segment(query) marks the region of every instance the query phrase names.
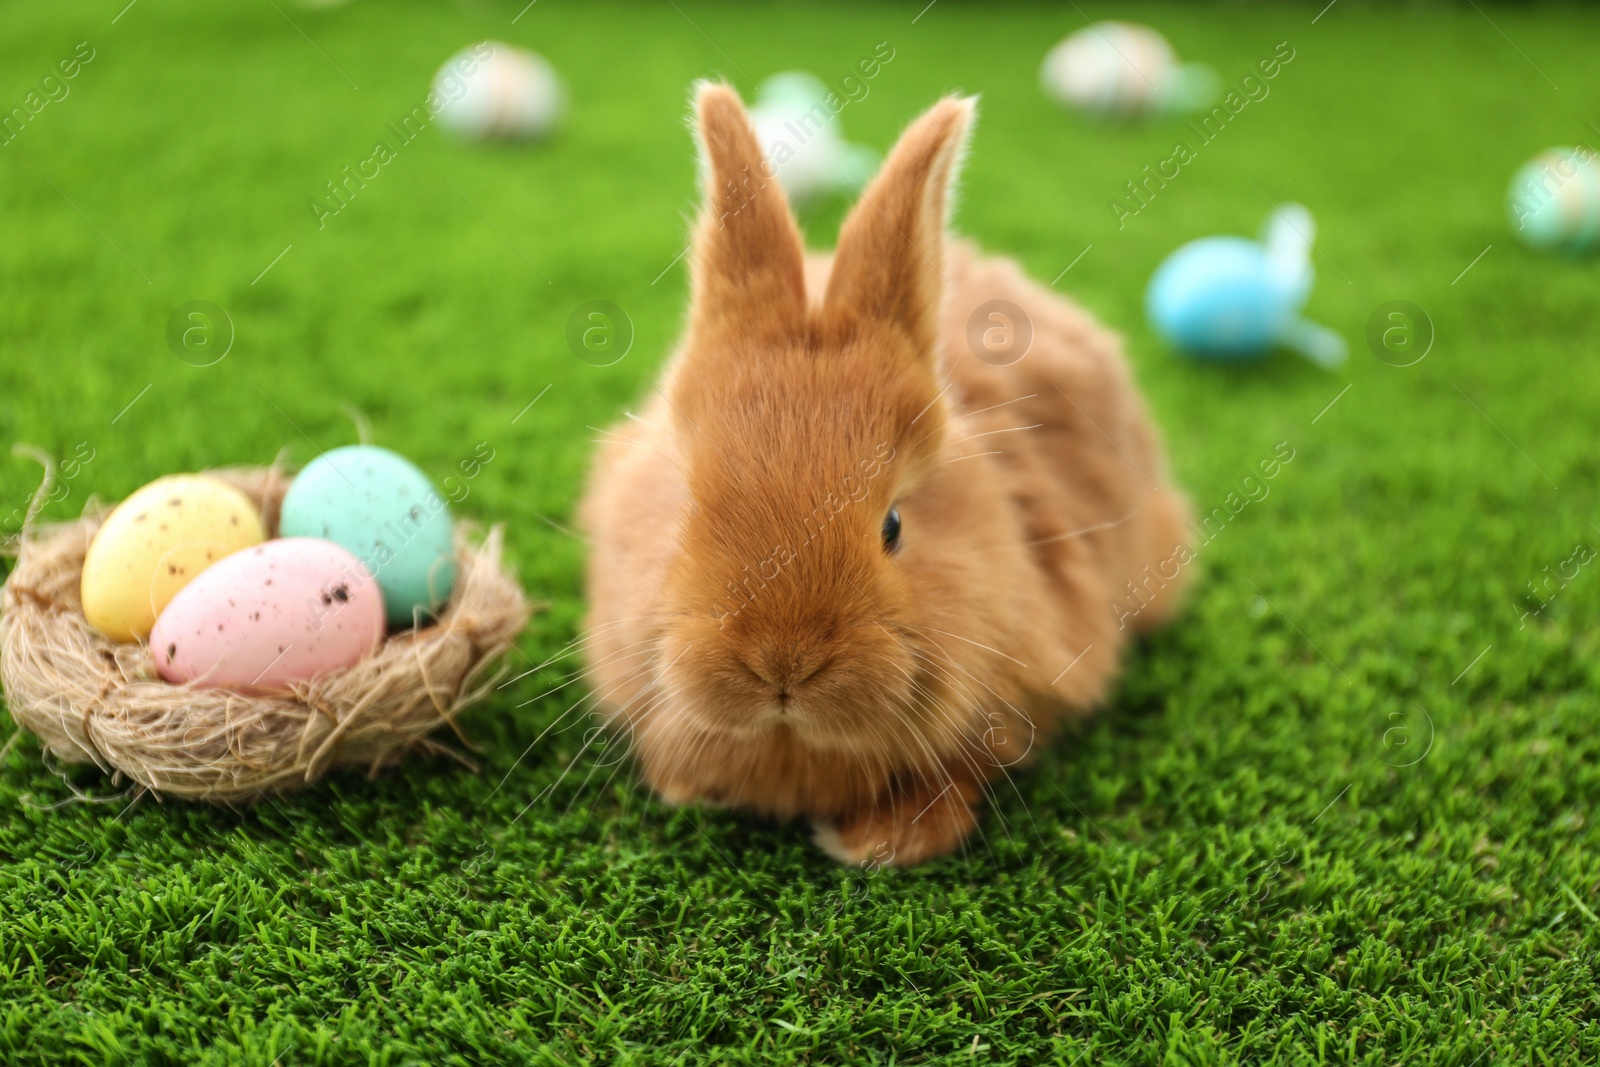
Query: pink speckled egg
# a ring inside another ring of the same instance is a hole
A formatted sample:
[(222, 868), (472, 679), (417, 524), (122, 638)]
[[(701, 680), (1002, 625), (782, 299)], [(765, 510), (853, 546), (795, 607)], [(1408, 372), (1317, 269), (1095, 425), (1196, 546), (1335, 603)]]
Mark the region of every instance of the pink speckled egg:
[(378, 584), (354, 555), (333, 543), (311, 538), (280, 538), (229, 555), (201, 572), (166, 605), (149, 637), (158, 673), (167, 681), (243, 689), (270, 689), (350, 666), (375, 650), (384, 638), (386, 616)]

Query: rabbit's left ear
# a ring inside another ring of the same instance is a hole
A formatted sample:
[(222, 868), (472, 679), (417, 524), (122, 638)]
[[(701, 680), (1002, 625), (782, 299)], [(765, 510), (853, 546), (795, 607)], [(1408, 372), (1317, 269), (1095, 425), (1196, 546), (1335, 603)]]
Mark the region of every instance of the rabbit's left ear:
[(805, 310), (803, 243), (772, 165), (766, 158), (738, 94), (725, 84), (701, 83), (696, 92), (696, 130), (701, 150), (701, 170), (706, 195), (693, 244), (691, 333), (701, 341), (717, 336), (742, 340), (794, 337), (803, 329)]
[(824, 303), (825, 314), (889, 324), (902, 330), (917, 352), (930, 360), (937, 346), (939, 309), (943, 292), (943, 261), (950, 186), (963, 154), (975, 113), (975, 98), (947, 97), (932, 107), (909, 127), (844, 223)]

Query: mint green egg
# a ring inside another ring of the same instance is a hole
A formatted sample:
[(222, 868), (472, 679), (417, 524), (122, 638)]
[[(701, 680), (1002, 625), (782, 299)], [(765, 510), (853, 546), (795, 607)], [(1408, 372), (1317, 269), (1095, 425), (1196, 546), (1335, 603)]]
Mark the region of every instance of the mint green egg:
[(377, 580), (389, 625), (398, 629), (435, 615), (449, 599), (457, 570), (453, 547), (454, 523), (447, 503), (420, 469), (397, 453), (372, 445), (356, 445), (338, 448), (318, 456), (297, 475), (286, 492), (280, 511), (279, 536), (320, 538), (338, 544), (356, 556)]
[(1521, 168), (1514, 177), (1507, 195), (1508, 217), (1519, 238), (1533, 248), (1578, 255), (1600, 248), (1600, 165), (1593, 150), (1581, 146), (1574, 149), (1559, 148), (1546, 151)]

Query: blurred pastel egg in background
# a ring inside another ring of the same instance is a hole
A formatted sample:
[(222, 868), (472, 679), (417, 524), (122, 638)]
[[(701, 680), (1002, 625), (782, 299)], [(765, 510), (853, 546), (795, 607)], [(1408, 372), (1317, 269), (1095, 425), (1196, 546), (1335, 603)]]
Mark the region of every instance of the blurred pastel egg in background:
[(1575, 148), (1553, 148), (1540, 154), (1516, 172), (1507, 194), (1507, 211), (1512, 227), (1523, 242), (1532, 248), (1578, 256), (1600, 248), (1600, 162), (1594, 149), (1579, 145)]
[(1155, 273), (1147, 290), (1146, 307), (1153, 328), (1170, 344), (1183, 353), (1203, 359), (1234, 361), (1260, 358), (1280, 344), (1325, 367), (1335, 368), (1344, 362), (1348, 349), (1342, 335), (1301, 317), (1300, 312), (1311, 295), (1314, 276), (1310, 258), (1316, 226), (1308, 210), (1297, 204), (1284, 204), (1270, 215), (1260, 241), (1231, 236), (1206, 237), (1187, 243), (1168, 256)]
[(552, 66), (539, 54), (504, 42), (483, 41), (453, 55), (436, 74), (432, 88), (442, 102), (438, 121), (456, 134), (471, 139), (528, 139), (546, 137), (559, 125), (565, 111), (565, 92)]
[(845, 142), (836, 107), (841, 111), (849, 99), (831, 91), (820, 79), (810, 73), (795, 71), (772, 75), (762, 84), (750, 113), (759, 141), (788, 197), (799, 202), (830, 193), (859, 191), (876, 170), (881, 159), (871, 148)]
[(1045, 92), (1060, 103), (1095, 117), (1125, 119), (1158, 114), (1180, 113), (1201, 107), (1215, 97), (1220, 83), (1214, 71), (1201, 64), (1180, 64), (1170, 43), (1157, 31), (1145, 25), (1109, 20), (1092, 24), (1071, 34), (1047, 53), (1040, 75)]

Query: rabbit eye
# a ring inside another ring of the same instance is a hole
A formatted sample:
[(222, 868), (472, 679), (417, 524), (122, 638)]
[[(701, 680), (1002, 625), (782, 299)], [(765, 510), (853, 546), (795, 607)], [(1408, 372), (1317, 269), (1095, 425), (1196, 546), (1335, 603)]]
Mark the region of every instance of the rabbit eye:
[(897, 506), (891, 506), (883, 521), (882, 530), (882, 540), (885, 551), (892, 553), (899, 550), (902, 522)]

